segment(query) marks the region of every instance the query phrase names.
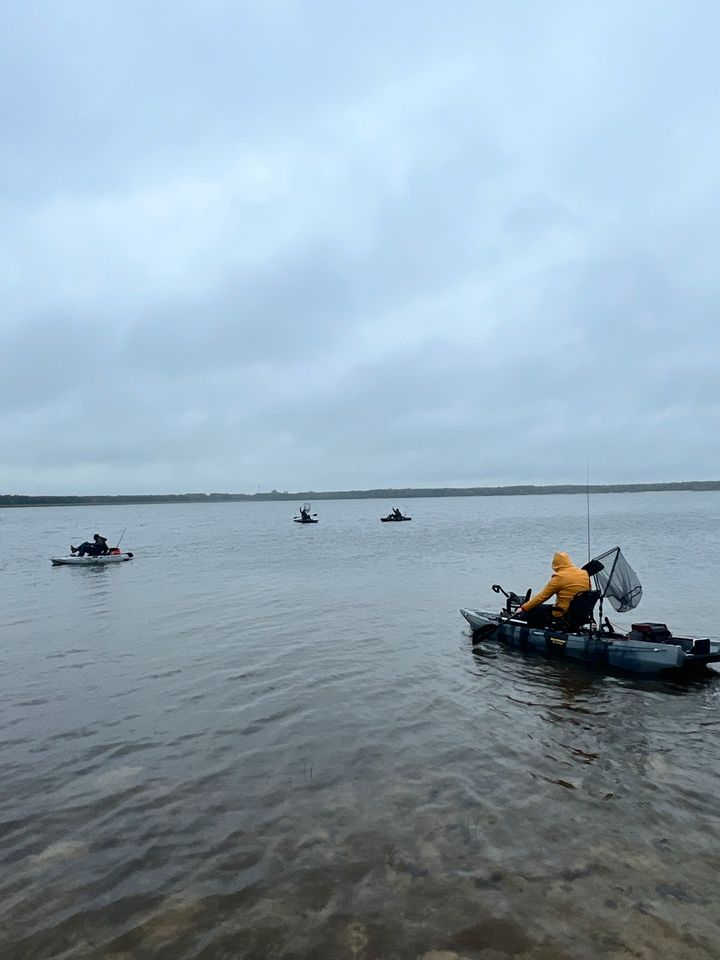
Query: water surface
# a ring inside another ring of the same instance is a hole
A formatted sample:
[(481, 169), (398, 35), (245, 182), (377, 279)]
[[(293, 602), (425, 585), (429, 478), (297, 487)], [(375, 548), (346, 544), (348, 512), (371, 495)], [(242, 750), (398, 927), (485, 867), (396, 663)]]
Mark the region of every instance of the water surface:
[[(381, 501), (318, 501), (319, 525), (293, 525), (291, 503), (244, 503), (16, 509), (0, 511), (0, 656), (3, 680), (0, 696), (0, 955), (8, 960), (291, 958), (525, 958), (716, 958), (720, 953), (715, 887), (719, 861), (720, 680), (670, 681), (614, 676), (489, 645), (473, 653), (459, 606), (494, 606), (493, 581), (519, 591), (544, 584), (554, 549), (586, 559), (585, 499), (577, 496), (413, 500), (399, 504), (415, 518), (407, 524), (379, 524), (393, 503)], [(719, 493), (596, 495), (591, 503), (594, 553), (620, 543), (645, 584), (637, 619), (665, 621), (679, 632), (716, 633)], [(48, 558), (96, 531), (115, 539), (123, 529), (133, 563), (95, 569), (51, 568)]]

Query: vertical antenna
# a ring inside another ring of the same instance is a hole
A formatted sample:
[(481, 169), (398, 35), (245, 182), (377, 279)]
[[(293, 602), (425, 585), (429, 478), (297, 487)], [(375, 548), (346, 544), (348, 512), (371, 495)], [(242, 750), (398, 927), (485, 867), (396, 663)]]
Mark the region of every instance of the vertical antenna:
[(588, 562), (590, 561), (591, 557), (590, 521), (590, 492), (589, 469), (589, 460), (586, 463), (586, 491), (587, 513), (587, 540)]

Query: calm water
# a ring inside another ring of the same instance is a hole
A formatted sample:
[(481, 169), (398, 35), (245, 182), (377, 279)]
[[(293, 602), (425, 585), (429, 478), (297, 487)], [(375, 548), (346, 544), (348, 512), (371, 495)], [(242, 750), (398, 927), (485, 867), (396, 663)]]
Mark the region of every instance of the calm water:
[[(218, 960), (222, 958), (380, 958), (568, 960), (578, 958), (718, 958), (720, 943), (716, 887), (720, 860), (720, 677), (681, 683), (610, 676), (492, 646), (474, 655), (458, 607), (496, 605), (489, 586), (496, 580), (518, 591), (544, 584), (555, 548), (585, 560), (585, 498), (559, 497), (408, 500), (413, 523), (383, 526), (377, 520), (393, 504), (377, 501), (317, 502), (318, 526), (293, 525), (291, 503), (0, 510), (0, 606), (2, 689), (0, 697), (0, 955), (4, 959)], [(666, 621), (677, 630), (716, 633), (720, 494), (597, 495), (592, 501), (594, 553), (620, 543), (643, 581), (646, 594), (635, 618)], [(114, 540), (123, 529), (134, 562), (101, 569), (52, 568), (48, 559), (97, 531)]]

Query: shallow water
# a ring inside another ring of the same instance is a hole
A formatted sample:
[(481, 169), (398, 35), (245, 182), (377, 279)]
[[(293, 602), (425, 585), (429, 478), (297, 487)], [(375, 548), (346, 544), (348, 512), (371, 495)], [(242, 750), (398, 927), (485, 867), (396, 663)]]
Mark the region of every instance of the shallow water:
[[(321, 523), (305, 528), (291, 522), (294, 504), (256, 503), (1, 510), (0, 603), (2, 690), (0, 697), (0, 955), (3, 959), (106, 958), (169, 960), (285, 957), (568, 960), (572, 958), (716, 958), (720, 953), (720, 927), (714, 893), (719, 862), (720, 677), (681, 682), (614, 676), (489, 645), (473, 653), (459, 606), (494, 606), (493, 581), (519, 591), (544, 584), (555, 548), (586, 559), (585, 499), (581, 496), (410, 500), (412, 524), (379, 524), (392, 503), (377, 501), (316, 502)], [(621, 543), (646, 588), (636, 617), (707, 635), (715, 620), (720, 494), (660, 493), (593, 497), (593, 553)], [(137, 554), (132, 563), (96, 569), (51, 568), (48, 558), (98, 530), (113, 540), (127, 526), (122, 546)]]

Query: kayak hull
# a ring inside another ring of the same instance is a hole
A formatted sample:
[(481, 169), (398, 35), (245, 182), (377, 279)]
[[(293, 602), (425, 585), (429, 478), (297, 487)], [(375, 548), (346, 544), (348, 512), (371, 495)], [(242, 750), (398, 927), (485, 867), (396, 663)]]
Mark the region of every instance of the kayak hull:
[(519, 620), (501, 620), (498, 615), (478, 610), (461, 609), (461, 613), (472, 629), (474, 642), (480, 642), (484, 639), (494, 639), (512, 646), (539, 651), (548, 655), (608, 666), (617, 669), (647, 674), (692, 671), (720, 660), (720, 641), (710, 641), (706, 638), (698, 639), (682, 638), (687, 650), (679, 643), (658, 643), (650, 641), (633, 641), (620, 634), (607, 635), (571, 633), (560, 630), (534, 628)]
[(81, 557), (72, 555), (71, 556), (51, 558), (51, 564), (55, 566), (91, 566), (95, 567), (118, 563), (126, 562), (134, 558), (132, 553), (124, 553), (120, 554), (111, 554), (94, 557), (88, 556)]
[(398, 522), (409, 521), (413, 518), (408, 516), (403, 516), (399, 518), (397, 517), (390, 516), (381, 518), (381, 522), (385, 523), (388, 522)]
[(293, 522), (301, 524), (315, 524), (319, 522), (317, 519), (307, 519), (293, 518)]

